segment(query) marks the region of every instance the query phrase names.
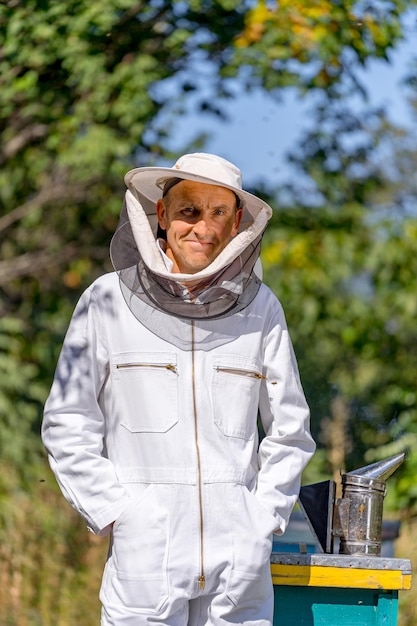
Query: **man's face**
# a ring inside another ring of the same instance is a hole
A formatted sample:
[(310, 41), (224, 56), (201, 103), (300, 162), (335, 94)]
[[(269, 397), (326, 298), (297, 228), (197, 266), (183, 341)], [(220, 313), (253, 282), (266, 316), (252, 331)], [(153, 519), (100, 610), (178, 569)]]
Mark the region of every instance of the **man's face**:
[(232, 191), (224, 187), (192, 181), (183, 180), (170, 189), (165, 198), (159, 200), (156, 207), (159, 224), (167, 233), (167, 245), (166, 254), (173, 262), (173, 272), (193, 274), (207, 267), (220, 253), (237, 233), (242, 214), (242, 209), (236, 209), (236, 196)]

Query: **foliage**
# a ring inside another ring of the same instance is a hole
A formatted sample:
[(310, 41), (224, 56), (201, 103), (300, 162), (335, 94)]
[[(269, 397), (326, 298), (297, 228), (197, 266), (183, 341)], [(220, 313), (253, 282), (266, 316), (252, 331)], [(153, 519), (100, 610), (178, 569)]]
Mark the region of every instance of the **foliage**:
[[(0, 283), (13, 307), (19, 298), (21, 277), (33, 277), (43, 286), (79, 289), (96, 269), (106, 267), (107, 251), (103, 249), (113, 231), (119, 210), (123, 173), (137, 162), (150, 164), (167, 156), (164, 143), (169, 133), (169, 113), (177, 111), (178, 98), (198, 88), (201, 63), (212, 66), (212, 91), (198, 103), (202, 110), (218, 112), (218, 98), (232, 95), (227, 78), (238, 76), (247, 88), (256, 83), (269, 90), (294, 85), (305, 91), (313, 87), (330, 92), (330, 85), (340, 84), (371, 58), (385, 56), (402, 35), (400, 17), (405, 8), (404, 2), (378, 2), (378, 10), (353, 2), (282, 2), (277, 6), (229, 1), (194, 0), (190, 2), (134, 2), (130, 0), (106, 0), (98, 4), (75, 0), (64, 3), (11, 0), (0, 5), (0, 131), (2, 140), (0, 154), (0, 242), (1, 248)], [(34, 286), (25, 284), (23, 295)], [(324, 81), (324, 73), (332, 78)]]
[[(417, 562), (417, 522), (414, 518), (413, 520), (408, 520), (402, 523), (400, 536), (396, 543), (396, 557), (401, 558), (410, 559), (412, 565), (413, 575)], [(417, 607), (413, 590), (399, 593), (399, 605), (398, 626), (415, 626), (417, 619)], [(413, 585), (414, 588), (414, 580)]]
[[(302, 148), (291, 156), (301, 173), (295, 186), (281, 189), (281, 205), (266, 239), (263, 256), (266, 279), (282, 299), (290, 324), (312, 414), (313, 427), (317, 438), (328, 450), (327, 462), (322, 456), (322, 472), (337, 475), (340, 469), (351, 469), (408, 449), (407, 462), (390, 480), (390, 495), (386, 505), (405, 514), (417, 514), (415, 471), (417, 454), (415, 374), (417, 370), (416, 351), (412, 349), (416, 342), (414, 277), (416, 270), (416, 239), (417, 217), (415, 188), (409, 184), (415, 170), (415, 152), (408, 148), (403, 133), (389, 126), (379, 111), (358, 118), (347, 111), (344, 104), (337, 101), (323, 109), (318, 109), (315, 127), (302, 141)], [(378, 155), (386, 155), (388, 144), (394, 151), (391, 158), (382, 160)]]
[(106, 542), (86, 532), (85, 526), (77, 514), (64, 501), (45, 466), (38, 466), (28, 489), (24, 491), (18, 488), (18, 477), (12, 466), (1, 463), (0, 467), (2, 475), (7, 477), (7, 482), (13, 494), (1, 491), (0, 534), (1, 538), (0, 557), (0, 578), (2, 582), (0, 593), (1, 623), (5, 625), (22, 626), (77, 626), (97, 623), (100, 610), (98, 596), (101, 572), (105, 561)]
[(251, 68), (249, 81), (257, 80), (269, 90), (296, 85), (304, 91), (314, 89), (329, 90), (343, 80), (344, 86), (355, 89), (360, 86), (354, 69), (365, 64), (371, 58), (387, 58), (389, 52), (402, 36), (401, 15), (410, 4), (402, 0), (394, 2), (384, 1), (376, 3), (356, 2), (352, 0), (340, 0), (336, 2), (329, 0), (314, 0), (307, 2), (303, 0), (282, 0), (277, 3), (269, 3), (261, 0), (246, 14), (245, 28), (235, 42), (240, 52), (236, 59), (237, 65)]
[[(393, 439), (401, 446), (415, 447), (414, 352), (407, 347), (415, 345), (413, 283), (415, 272), (415, 186), (410, 185), (415, 161), (415, 149), (392, 131), (388, 137), (397, 142), (395, 167), (389, 172), (373, 159), (387, 128), (378, 111), (358, 120), (343, 103), (346, 92), (365, 94), (357, 73), (373, 58), (386, 58), (402, 37), (402, 16), (411, 3), (397, 0), (374, 3), (298, 0), (273, 3), (226, 0), (163, 1), (105, 0), (99, 3), (82, 0), (7, 0), (0, 4), (0, 455), (2, 512), (0, 518), (1, 578), (7, 591), (0, 600), (0, 622), (7, 624), (93, 624), (97, 608), (90, 600), (96, 594), (105, 546), (87, 535), (82, 524), (53, 487), (39, 440), (40, 418), (62, 338), (78, 293), (99, 274), (110, 269), (107, 245), (116, 225), (123, 192), (123, 174), (133, 166), (170, 162), (175, 156), (168, 149), (170, 130), (191, 96), (202, 114), (222, 115), (222, 99), (236, 97), (236, 83), (241, 90), (261, 87), (276, 95), (292, 86), (307, 96), (321, 94), (314, 130), (302, 139), (291, 160), (299, 169), (297, 186), (274, 190), (271, 202), (279, 208), (266, 238), (263, 257), (267, 279), (283, 301), (295, 341), (304, 383), (313, 410), (315, 434), (324, 444), (316, 456), (315, 477), (329, 471), (328, 454), (334, 447), (337, 415), (351, 444), (350, 463), (363, 454), (383, 454)], [(412, 476), (416, 455), (412, 452), (408, 471), (399, 475), (395, 493), (403, 509), (415, 510)], [(178, 153), (202, 144), (198, 135), (190, 145), (177, 145)], [(391, 204), (403, 208), (393, 221)]]

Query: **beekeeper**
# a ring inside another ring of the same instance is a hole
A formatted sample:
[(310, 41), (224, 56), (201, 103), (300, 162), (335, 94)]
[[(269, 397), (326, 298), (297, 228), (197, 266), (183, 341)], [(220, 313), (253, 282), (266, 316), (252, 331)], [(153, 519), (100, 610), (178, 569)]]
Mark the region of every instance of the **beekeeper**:
[[(315, 450), (309, 430), (309, 415), (282, 307), (260, 278), (259, 253), (262, 236), (272, 211), (265, 202), (242, 189), (240, 171), (231, 163), (213, 154), (186, 154), (171, 168), (148, 167), (131, 170), (125, 177), (127, 189), (118, 227), (111, 243), (111, 256), (115, 271), (99, 278), (82, 294), (68, 329), (45, 410), (42, 434), (52, 468), (65, 496), (86, 521), (90, 531), (100, 535), (110, 534), (110, 548), (101, 588), (102, 626), (140, 626), (144, 624), (191, 626), (238, 624), (269, 626), (273, 617), (273, 592), (269, 563), (273, 531), (283, 534), (299, 490), (301, 472)], [(258, 418), (265, 436), (258, 436)]]

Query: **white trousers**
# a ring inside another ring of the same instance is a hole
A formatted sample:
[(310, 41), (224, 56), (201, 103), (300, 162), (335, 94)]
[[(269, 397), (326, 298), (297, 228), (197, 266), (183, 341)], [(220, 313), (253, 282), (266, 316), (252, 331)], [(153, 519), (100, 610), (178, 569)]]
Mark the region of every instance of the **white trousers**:
[[(196, 485), (152, 484), (138, 488), (130, 506), (115, 523), (100, 594), (102, 605), (101, 626), (142, 626), (149, 624), (176, 626), (224, 626), (228, 624), (244, 624), (248, 626), (271, 626), (273, 617), (273, 590), (269, 564), (272, 536), (275, 520), (258, 503), (254, 497), (244, 486), (225, 483), (204, 485), (203, 522), (201, 526)], [(205, 577), (204, 589), (200, 589), (199, 578), (203, 572)]]
[(248, 626), (272, 626), (273, 614), (273, 591), (268, 589), (268, 581), (265, 581), (265, 591), (261, 597), (250, 600), (241, 600), (238, 605), (228, 597), (226, 593), (201, 596), (189, 601), (171, 597), (159, 612), (147, 613), (139, 610), (134, 612), (130, 611), (124, 607), (117, 607), (107, 608), (103, 606), (101, 626), (141, 626), (147, 624), (177, 626), (224, 626), (232, 624), (244, 624)]

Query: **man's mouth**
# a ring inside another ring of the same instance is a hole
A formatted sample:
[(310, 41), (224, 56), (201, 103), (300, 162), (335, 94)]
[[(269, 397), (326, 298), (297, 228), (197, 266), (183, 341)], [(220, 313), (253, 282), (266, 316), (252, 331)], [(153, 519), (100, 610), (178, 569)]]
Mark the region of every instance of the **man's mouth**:
[(190, 240), (184, 240), (186, 243), (197, 249), (202, 249), (211, 247), (215, 244), (214, 243), (210, 241)]

